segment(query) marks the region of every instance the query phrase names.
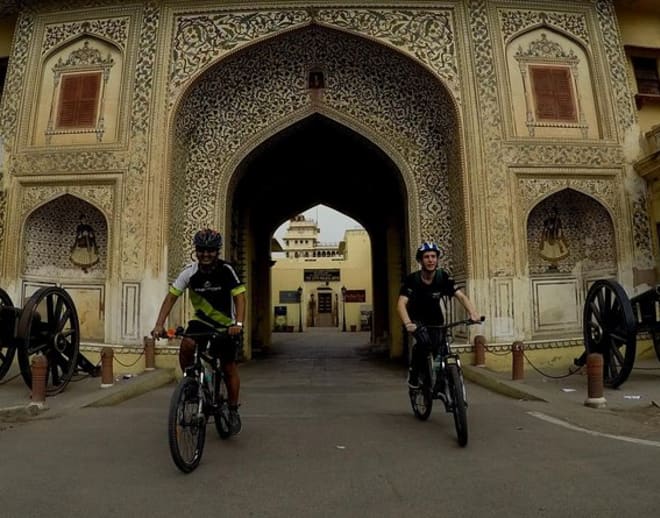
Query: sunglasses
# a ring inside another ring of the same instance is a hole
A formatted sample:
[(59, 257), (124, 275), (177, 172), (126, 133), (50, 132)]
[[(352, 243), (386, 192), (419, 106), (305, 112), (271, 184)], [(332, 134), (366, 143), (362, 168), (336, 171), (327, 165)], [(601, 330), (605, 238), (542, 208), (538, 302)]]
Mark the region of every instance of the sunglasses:
[(218, 249), (217, 248), (197, 247), (195, 249), (196, 253), (217, 253), (218, 251)]

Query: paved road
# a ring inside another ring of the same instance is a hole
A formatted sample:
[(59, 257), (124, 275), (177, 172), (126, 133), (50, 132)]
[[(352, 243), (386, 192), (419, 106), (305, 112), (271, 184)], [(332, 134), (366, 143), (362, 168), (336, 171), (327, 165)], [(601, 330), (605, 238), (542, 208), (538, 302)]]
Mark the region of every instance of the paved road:
[(464, 450), (457, 445), (450, 416), (435, 410), (428, 422), (419, 422), (412, 416), (406, 394), (404, 368), (385, 360), (356, 354), (357, 337), (343, 335), (311, 337), (306, 332), (304, 340), (293, 337), (275, 348), (277, 353), (242, 367), (244, 431), (237, 437), (222, 442), (211, 425), (202, 464), (192, 475), (181, 475), (170, 460), (166, 436), (167, 407), (173, 386), (166, 386), (113, 407), (77, 409), (57, 418), (42, 417), (25, 423), (7, 424), (0, 432), (3, 489), (0, 493), (0, 512), (3, 517), (140, 516), (168, 516), (303, 517), (365, 517), (440, 516), (465, 517), (589, 517), (656, 516), (660, 500), (654, 487), (660, 453), (658, 445), (626, 442), (569, 429), (529, 415), (543, 409), (543, 404), (513, 400), (469, 384), (470, 443)]

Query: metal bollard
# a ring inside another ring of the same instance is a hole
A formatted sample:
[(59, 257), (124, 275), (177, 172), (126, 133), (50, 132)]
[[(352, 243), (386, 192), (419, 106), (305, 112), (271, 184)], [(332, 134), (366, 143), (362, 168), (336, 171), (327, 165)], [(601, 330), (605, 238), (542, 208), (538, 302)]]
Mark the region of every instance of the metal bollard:
[(512, 344), (512, 380), (520, 380), (524, 379), (524, 361), (523, 352), (524, 346), (521, 341), (517, 341)]
[(474, 361), (473, 365), (479, 367), (485, 367), (485, 337), (481, 335), (477, 335), (474, 340)]
[(145, 370), (147, 371), (155, 370), (155, 340), (151, 337), (144, 336)]
[(106, 388), (114, 386), (113, 363), (113, 358), (114, 352), (112, 348), (108, 347), (104, 347), (101, 352), (101, 388)]
[(32, 358), (31, 365), (31, 400), (33, 404), (41, 405), (45, 404), (48, 361), (45, 355), (41, 354), (37, 354)]
[(603, 395), (604, 390), (603, 358), (600, 353), (591, 353), (587, 355), (587, 364), (586, 362), (588, 381), (588, 396), (584, 402), (585, 406), (593, 408), (604, 408), (606, 405), (606, 400)]

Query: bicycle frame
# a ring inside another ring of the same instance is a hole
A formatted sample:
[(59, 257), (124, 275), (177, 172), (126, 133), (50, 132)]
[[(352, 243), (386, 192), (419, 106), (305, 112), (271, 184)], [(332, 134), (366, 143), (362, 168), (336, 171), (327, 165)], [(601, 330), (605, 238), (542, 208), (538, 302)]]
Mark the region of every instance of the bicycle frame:
[[(462, 373), (462, 369), (459, 355), (452, 350), (453, 337), (451, 332), (451, 328), (463, 325), (470, 325), (483, 322), (486, 318), (482, 317), (480, 321), (464, 320), (438, 326), (430, 325), (425, 327), (442, 330), (442, 340), (438, 345), (437, 353), (433, 356), (433, 350), (428, 352), (428, 371), (419, 373), (420, 384), (419, 388), (410, 388), (409, 395), (413, 411), (418, 419), (425, 420), (430, 416), (433, 400), (439, 399), (443, 401), (446, 411), (453, 414), (459, 445), (462, 447), (466, 446), (468, 438), (467, 410), (466, 392)], [(422, 324), (417, 324), (420, 330), (424, 328)]]

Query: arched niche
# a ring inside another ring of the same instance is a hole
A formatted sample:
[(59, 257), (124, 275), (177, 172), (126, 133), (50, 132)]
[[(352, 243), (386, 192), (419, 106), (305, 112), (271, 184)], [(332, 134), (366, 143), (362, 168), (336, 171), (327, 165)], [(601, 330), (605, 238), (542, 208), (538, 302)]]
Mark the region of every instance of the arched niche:
[(585, 295), (590, 284), (598, 278), (616, 278), (617, 270), (616, 238), (612, 219), (606, 208), (595, 199), (575, 190), (567, 188), (557, 192), (542, 200), (530, 211), (527, 221), (527, 254), (532, 293), (532, 329), (534, 337), (560, 333), (576, 336), (581, 332), (581, 318)]
[(105, 335), (105, 286), (108, 269), (108, 227), (105, 215), (93, 205), (73, 195), (65, 194), (54, 199), (35, 209), (26, 219), (22, 234), (22, 295), (23, 303), (40, 287), (46, 285), (56, 285), (66, 289), (73, 299), (79, 316), (82, 341), (103, 342)]

